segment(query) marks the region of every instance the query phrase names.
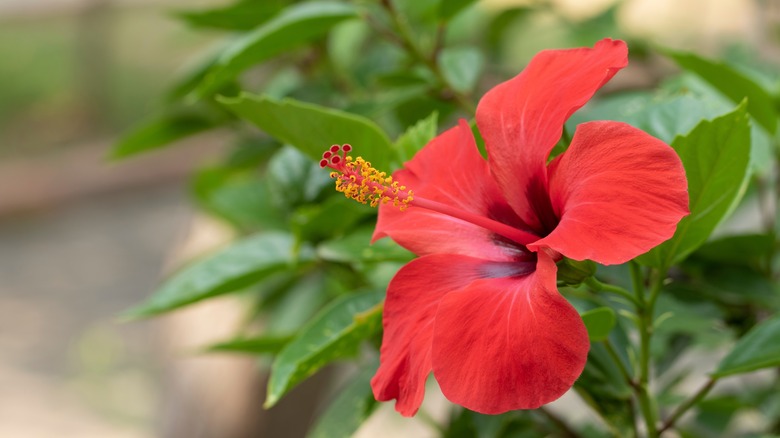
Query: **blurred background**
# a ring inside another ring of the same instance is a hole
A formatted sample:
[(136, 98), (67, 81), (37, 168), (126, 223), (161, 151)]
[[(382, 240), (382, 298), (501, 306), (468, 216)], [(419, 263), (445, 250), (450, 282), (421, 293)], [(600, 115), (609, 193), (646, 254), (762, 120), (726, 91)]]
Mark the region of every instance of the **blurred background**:
[[(225, 4), (217, 0), (0, 0), (0, 389), (0, 437), (48, 437), (257, 436), (260, 429), (272, 437), (273, 423), (285, 424), (284, 411), (314, 403), (305, 394), (328, 379), (327, 373), (275, 408), (279, 415), (267, 415), (261, 408), (263, 389), (253, 360), (228, 356), (199, 356), (197, 348), (226, 335), (240, 321), (231, 297), (149, 321), (122, 323), (117, 315), (147, 297), (167, 272), (187, 258), (227, 241), (231, 231), (199, 214), (189, 198), (188, 175), (220, 154), (226, 139), (218, 130), (186, 140), (184, 145), (114, 164), (105, 158), (118, 136), (156, 110), (161, 94), (179, 72), (226, 35), (222, 32), (190, 29), (173, 15), (173, 11)], [(492, 12), (516, 5), (540, 5), (530, 24), (516, 30), (519, 45), (504, 45), (519, 68), (539, 49), (572, 45), (563, 23), (586, 23), (618, 3), (613, 23), (594, 23), (593, 38), (630, 36), (665, 46), (687, 49), (717, 57), (734, 48), (748, 48), (754, 58), (768, 64), (777, 60), (778, 3), (770, 0), (624, 0), (567, 0), (535, 1), (485, 0), (478, 6)], [(286, 423), (288, 436), (301, 436), (304, 429)], [(651, 85), (653, 79), (638, 75), (633, 79)], [(204, 380), (203, 375), (220, 376), (217, 383)], [(374, 428), (381, 418), (366, 425)]]

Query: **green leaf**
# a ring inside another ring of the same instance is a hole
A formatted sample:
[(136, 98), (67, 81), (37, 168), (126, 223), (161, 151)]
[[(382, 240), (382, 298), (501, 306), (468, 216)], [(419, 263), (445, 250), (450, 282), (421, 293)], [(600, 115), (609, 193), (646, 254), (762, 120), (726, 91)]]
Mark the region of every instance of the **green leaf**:
[(370, 241), (373, 231), (373, 226), (358, 229), (346, 236), (323, 242), (316, 248), (316, 252), (319, 257), (325, 260), (348, 263), (394, 261), (409, 261), (415, 256), (389, 239), (381, 239), (370, 245)]
[(232, 30), (250, 30), (263, 23), (282, 10), (289, 0), (243, 0), (227, 6), (204, 10), (177, 12), (176, 15), (191, 26)]
[(767, 262), (774, 252), (775, 244), (772, 235), (756, 234), (729, 236), (708, 242), (699, 248), (694, 255), (698, 258), (708, 261), (734, 266), (742, 266), (749, 267), (759, 272), (767, 268)]
[(238, 338), (212, 345), (206, 349), (210, 352), (229, 352), (251, 354), (257, 355), (268, 354), (276, 354), (283, 349), (286, 344), (290, 342), (293, 336), (261, 336), (249, 338)]
[(464, 9), (472, 5), (477, 0), (442, 0), (439, 6), (439, 17), (444, 20), (448, 20), (455, 16)]
[(360, 341), (379, 332), (381, 328), (381, 320), (383, 293), (377, 292), (371, 292), (354, 295), (345, 296), (332, 303), (324, 309), (308, 324), (297, 335), (282, 351), (272, 365), (265, 407), (269, 408), (274, 405), (289, 391), (299, 383), (333, 360), (353, 356), (358, 350)]
[(346, 3), (321, 1), (292, 4), (275, 17), (253, 31), (241, 37), (223, 51), (222, 55), (201, 84), (197, 91), (199, 96), (204, 97), (212, 94), (219, 89), (222, 84), (235, 78), (242, 72), (271, 58), (324, 35), (336, 24), (346, 19), (358, 17), (355, 8)]
[(329, 171), (324, 170), (315, 162), (297, 149), (286, 145), (272, 157), (267, 166), (267, 174), (268, 184), (275, 203), (280, 208), (289, 209), (304, 203), (313, 202), (326, 186), (330, 186), (332, 182), (329, 176)]
[(591, 120), (612, 120), (625, 122), (650, 134), (670, 144), (679, 135), (684, 135), (688, 133), (703, 119), (710, 119), (715, 118), (731, 110), (732, 106), (708, 97), (696, 96), (689, 93), (669, 96), (656, 96), (646, 91), (619, 94), (589, 103), (581, 110), (572, 115), (570, 122), (566, 124), (568, 131), (574, 134), (576, 125)]
[(270, 232), (249, 237), (235, 243), (211, 256), (190, 265), (173, 275), (143, 304), (127, 313), (127, 317), (144, 317), (162, 313), (211, 297), (240, 290), (254, 284), (273, 273), (288, 269), (300, 263), (310, 261), (313, 255), (307, 247), (302, 251), (297, 250), (293, 237), (287, 233)]
[(603, 341), (608, 338), (610, 332), (616, 323), (616, 316), (614, 310), (608, 307), (601, 307), (584, 312), (580, 315), (587, 329), (589, 338), (593, 342)]
[(110, 155), (110, 159), (121, 159), (163, 147), (189, 136), (212, 129), (225, 123), (229, 118), (201, 106), (179, 108), (171, 108), (139, 125), (122, 137), (112, 150)]
[(414, 155), (436, 136), (438, 123), (438, 112), (433, 112), (427, 117), (419, 121), (414, 125), (408, 128), (395, 142), (394, 148), (398, 162), (396, 168), (405, 162), (412, 159)]
[(299, 149), (316, 162), (320, 160), (324, 151), (331, 145), (348, 143), (352, 145), (356, 155), (361, 155), (380, 169), (385, 168), (388, 163), (391, 144), (387, 136), (378, 125), (364, 117), (328, 108), (291, 99), (275, 100), (268, 97), (243, 93), (235, 98), (220, 98), (219, 101), (228, 109), (240, 117), (252, 123), (270, 135)]
[(688, 181), (690, 215), (681, 220), (673, 237), (637, 259), (642, 263), (657, 267), (668, 267), (684, 258), (703, 243), (725, 216), (727, 216), (744, 193), (749, 174), (750, 160), (750, 127), (744, 102), (730, 113), (710, 121), (703, 121), (686, 136), (676, 138), (671, 145), (679, 154), (685, 168)]
[(321, 414), (308, 434), (306, 438), (350, 438), (374, 411), (378, 405), (371, 390), (370, 382), (378, 366), (378, 361), (375, 360), (363, 368), (357, 376), (350, 378), (349, 382), (330, 404), (323, 414)]
[(273, 204), (267, 182), (254, 172), (249, 171), (237, 172), (222, 168), (211, 168), (199, 171), (193, 181), (193, 191), (199, 204), (207, 211), (227, 221), (234, 226), (242, 230), (281, 229), (287, 228), (284, 216)]
[(739, 340), (731, 351), (720, 363), (713, 374), (714, 377), (721, 377), (749, 372), (765, 368), (780, 366), (780, 314), (753, 327), (744, 337)]
[(674, 60), (680, 67), (695, 73), (735, 103), (739, 103), (747, 98), (747, 110), (756, 120), (762, 126), (770, 133), (775, 133), (778, 115), (775, 109), (774, 101), (770, 93), (753, 80), (724, 63), (705, 59), (691, 53), (667, 51), (664, 53)]
[(468, 93), (473, 89), (478, 79), (484, 64), (484, 58), (481, 51), (474, 47), (449, 47), (442, 50), (439, 56), (439, 61), (442, 69), (442, 73), (449, 84), (457, 91), (463, 93)]
[(295, 235), (306, 241), (317, 241), (327, 239), (331, 239), (335, 236), (339, 236), (353, 229), (356, 224), (362, 220), (376, 215), (376, 210), (346, 198), (339, 194), (335, 194), (319, 204), (305, 205), (296, 209), (290, 219), (290, 226)]

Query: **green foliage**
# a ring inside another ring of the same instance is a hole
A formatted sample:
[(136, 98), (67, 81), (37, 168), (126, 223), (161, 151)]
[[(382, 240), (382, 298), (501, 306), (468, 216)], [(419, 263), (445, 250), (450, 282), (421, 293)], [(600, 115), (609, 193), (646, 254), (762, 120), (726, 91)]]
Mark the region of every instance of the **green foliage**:
[(361, 368), (358, 375), (352, 378), (331, 402), (325, 412), (320, 415), (307, 436), (309, 438), (347, 438), (352, 436), (366, 419), (373, 413), (378, 405), (371, 390), (370, 381), (378, 365), (377, 361), (373, 361)]
[(610, 332), (616, 323), (616, 318), (615, 311), (609, 307), (602, 307), (587, 311), (581, 314), (584, 323), (587, 329), (589, 338), (592, 342), (602, 341), (608, 338)]
[(343, 297), (332, 303), (318, 314), (312, 321), (300, 330), (292, 341), (287, 344), (274, 361), (268, 386), (268, 392), (265, 406), (270, 407), (277, 403), (280, 398), (299, 383), (325, 365), (334, 360), (350, 357), (357, 353), (360, 341), (377, 333), (381, 326), (381, 316), (383, 293), (369, 292)]
[(719, 364), (713, 374), (714, 377), (721, 377), (748, 372), (780, 365), (780, 316), (776, 316), (757, 325), (741, 339), (737, 343), (729, 353)]
[(128, 317), (144, 317), (166, 312), (199, 301), (222, 294), (238, 291), (248, 287), (272, 274), (307, 262), (312, 259), (311, 249), (298, 247), (290, 234), (281, 232), (266, 232), (240, 240), (215, 254), (192, 264), (178, 272), (164, 283), (147, 301), (127, 314)]
[(291, 335), (286, 336), (264, 336), (249, 338), (238, 338), (208, 346), (208, 351), (213, 352), (228, 352), (260, 355), (265, 354), (277, 354), (288, 344), (292, 337)]
[(275, 17), (249, 33), (242, 36), (227, 47), (205, 77), (197, 91), (200, 97), (212, 95), (226, 82), (233, 79), (242, 72), (251, 67), (324, 35), (337, 23), (357, 16), (355, 9), (348, 4), (324, 1), (314, 1), (305, 3), (291, 5)]
[(281, 11), (291, 1), (287, 0), (244, 0), (222, 7), (204, 10), (179, 12), (175, 15), (191, 26), (200, 27), (242, 31), (252, 29), (260, 25)]
[(387, 165), (390, 142), (383, 130), (370, 120), (356, 115), (290, 99), (278, 101), (268, 97), (243, 94), (235, 98), (224, 98), (219, 100), (225, 107), (240, 117), (254, 124), (270, 135), (294, 146), (317, 162), (321, 159), (322, 154), (330, 145), (350, 143), (355, 149), (355, 153), (360, 154), (380, 169)]
[(667, 51), (665, 53), (684, 69), (689, 70), (700, 76), (715, 88), (737, 104), (747, 98), (747, 110), (756, 120), (762, 126), (770, 133), (775, 133), (778, 115), (772, 95), (754, 81), (723, 62), (715, 62), (691, 53)]
[(226, 115), (205, 106), (198, 105), (190, 107), (172, 108), (136, 127), (124, 136), (121, 141), (117, 143), (111, 153), (110, 159), (120, 159), (163, 147), (183, 138), (212, 129), (225, 123), (228, 119)]

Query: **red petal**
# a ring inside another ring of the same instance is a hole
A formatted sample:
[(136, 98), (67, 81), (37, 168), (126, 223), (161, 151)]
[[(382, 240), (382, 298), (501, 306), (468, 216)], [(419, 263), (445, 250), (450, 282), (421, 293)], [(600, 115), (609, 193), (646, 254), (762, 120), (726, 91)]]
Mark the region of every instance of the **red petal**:
[(444, 395), (453, 402), (480, 413), (497, 414), (518, 409), (533, 409), (557, 399), (571, 387), (584, 368), (589, 348), (589, 341), (585, 327), (578, 313), (555, 289), (556, 267), (551, 257), (540, 251), (536, 273), (525, 276), (479, 280), (462, 290), (448, 294), (441, 300), (435, 323), (432, 357), (433, 371)]
[(672, 236), (680, 219), (689, 213), (687, 183), (683, 165), (674, 150), (663, 142), (640, 130), (619, 122), (602, 121), (579, 124), (569, 149), (550, 165), (550, 197), (560, 223), (551, 234), (529, 246), (529, 248), (549, 247), (571, 258), (579, 260), (589, 259), (604, 264), (623, 263), (649, 250)]
[(544, 199), (543, 193), (547, 182), (544, 168), (548, 155), (561, 136), (563, 124), (571, 114), (587, 102), (598, 89), (627, 64), (627, 48), (624, 42), (607, 39), (598, 42), (593, 48), (543, 51), (534, 57), (524, 71), (514, 78), (493, 88), (480, 101), (476, 116), (479, 129), (486, 143), (492, 172), (510, 204), (521, 218), (538, 231), (545, 229), (542, 222), (547, 207), (533, 203)]
[(439, 301), (445, 294), (461, 289), (482, 276), (480, 269), (484, 261), (468, 257), (455, 255), (430, 255), (413, 260), (402, 268), (389, 284), (383, 315), (384, 334), (381, 350), (381, 364), (371, 383), (376, 399), (382, 401), (396, 399), (396, 410), (406, 416), (414, 416), (423, 399), (425, 382), (431, 370), (430, 352), (434, 318)]
[[(428, 144), (398, 171), (393, 174), (395, 180), (411, 189), (416, 196), (439, 202), (483, 216), (487, 216), (515, 226), (520, 225), (516, 216), (501, 195), (489, 173), (487, 163), (478, 151), (471, 130), (466, 122), (461, 120), (460, 125), (444, 132)], [(483, 228), (461, 220), (425, 209), (412, 207), (402, 212), (388, 203), (381, 206), (373, 240), (388, 236), (401, 245), (418, 255), (441, 253), (474, 255), (493, 260), (507, 260), (513, 255), (504, 247), (496, 245), (493, 233)]]

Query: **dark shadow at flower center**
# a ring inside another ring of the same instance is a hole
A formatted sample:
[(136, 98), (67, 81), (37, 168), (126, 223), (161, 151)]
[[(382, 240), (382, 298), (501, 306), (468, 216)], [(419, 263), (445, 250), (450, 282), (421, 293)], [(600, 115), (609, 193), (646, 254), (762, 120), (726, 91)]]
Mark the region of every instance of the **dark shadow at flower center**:
[(518, 277), (525, 276), (534, 272), (536, 268), (536, 254), (530, 252), (531, 256), (529, 260), (523, 260), (504, 262), (491, 262), (483, 264), (480, 269), (481, 278), (495, 278)]

